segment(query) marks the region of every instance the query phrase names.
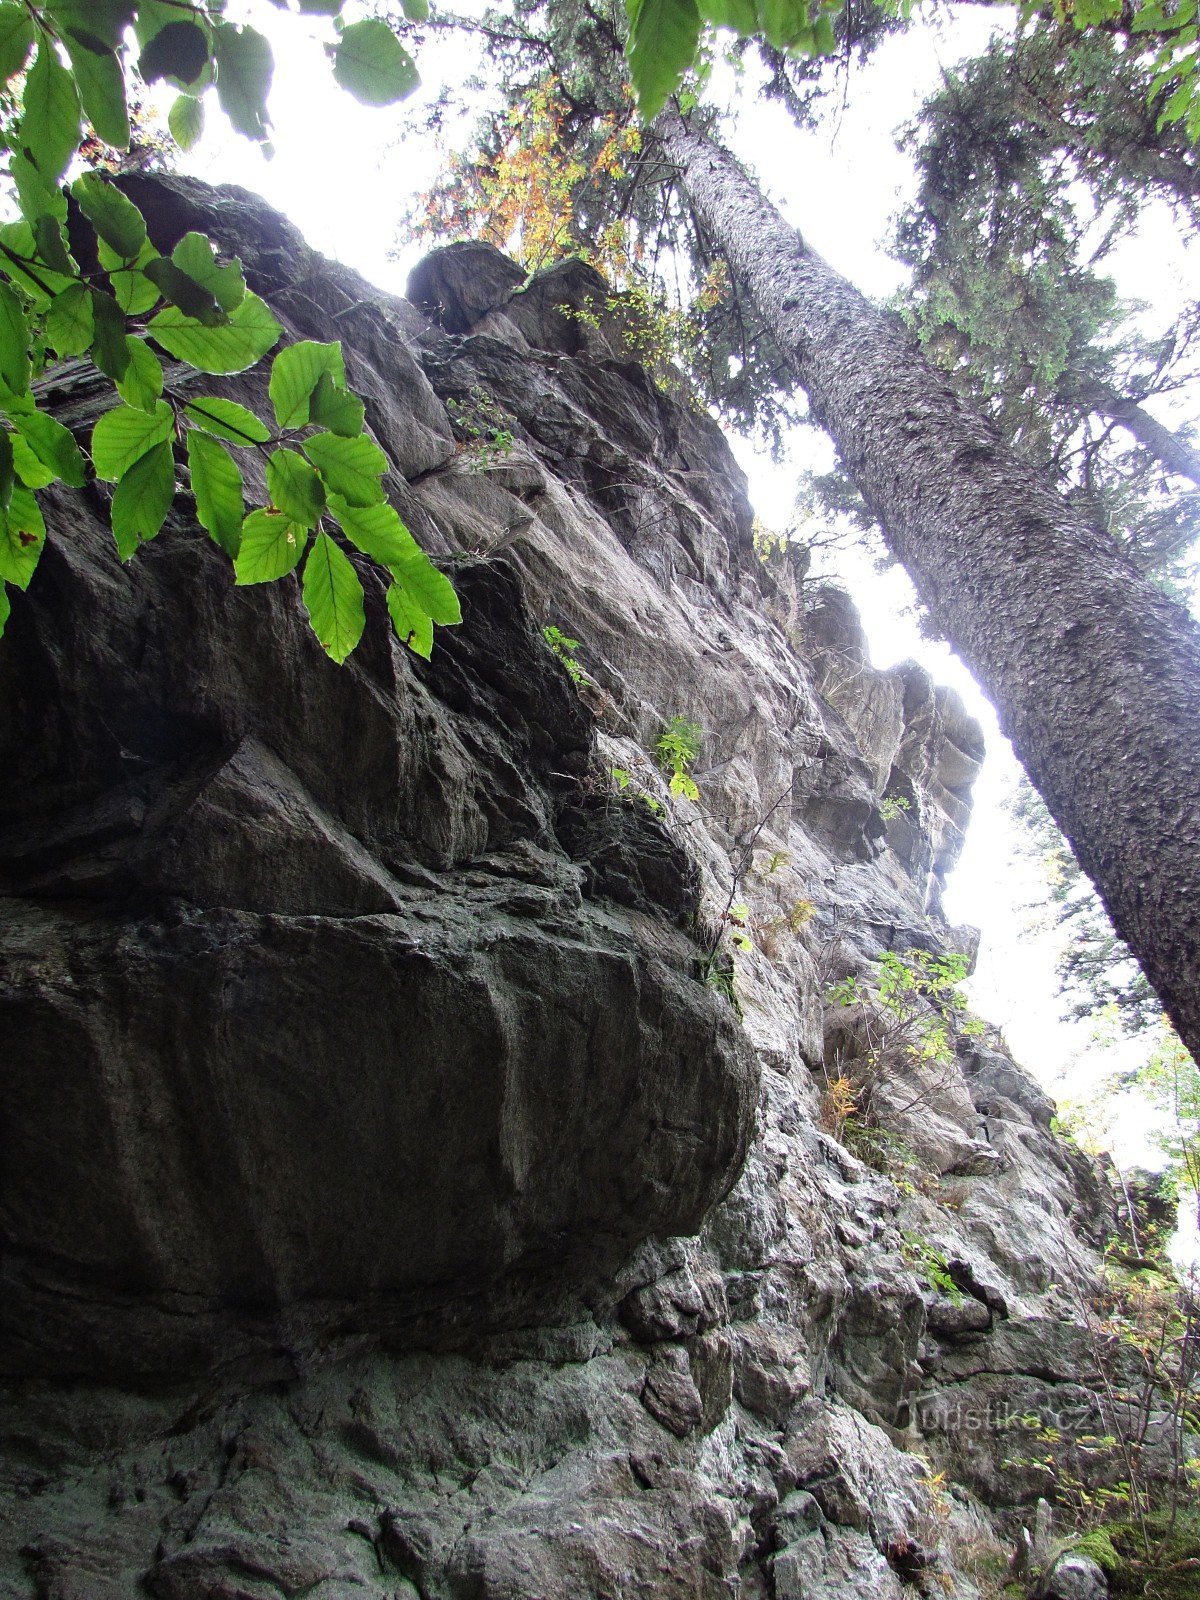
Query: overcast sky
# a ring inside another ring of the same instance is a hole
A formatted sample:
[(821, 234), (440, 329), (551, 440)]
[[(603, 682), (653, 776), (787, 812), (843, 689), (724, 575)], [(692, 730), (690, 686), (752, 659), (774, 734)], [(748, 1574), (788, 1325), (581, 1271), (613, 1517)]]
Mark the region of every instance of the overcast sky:
[[(231, 134), (210, 108), (211, 131), (185, 166), (208, 180), (238, 182), (257, 190), (292, 218), (316, 248), (353, 266), (381, 287), (402, 293), (408, 272), (426, 246), (397, 236), (398, 221), (441, 169), (447, 154), (468, 138), (469, 118), (439, 139), (404, 137), (405, 109), (367, 110), (333, 88), (319, 39), (331, 37), (322, 20), (284, 17), (264, 0), (248, 0), (238, 9), (270, 34), (277, 52), (276, 86), (271, 101), (277, 155), (270, 162)], [(1016, 1054), (1050, 1086), (1084, 1094), (1108, 1066), (1091, 1048), (1088, 1028), (1061, 1024), (1053, 970), (1058, 936), (1031, 932), (1031, 904), (1042, 896), (1039, 871), (1020, 849), (1020, 834), (1004, 809), (1019, 774), (990, 706), (950, 650), (920, 638), (911, 611), (912, 590), (899, 570), (880, 576), (863, 556), (840, 557), (840, 572), (864, 616), (876, 665), (887, 666), (911, 654), (924, 662), (941, 682), (954, 684), (985, 727), (989, 755), (979, 784), (967, 849), (946, 896), (950, 917), (982, 927), (983, 945), (971, 997), (981, 1013), (1003, 1028)], [(911, 165), (895, 147), (894, 132), (913, 115), (946, 66), (980, 51), (993, 29), (1008, 25), (1012, 13), (980, 6), (893, 38), (848, 85), (846, 106), (835, 128), (800, 136), (779, 107), (718, 74), (714, 90), (736, 101), (735, 147), (757, 168), (773, 197), (819, 252), (867, 294), (883, 298), (898, 288), (904, 273), (884, 250), (891, 219), (914, 187)], [(1185, 266), (1181, 245), (1165, 213), (1156, 213), (1119, 260), (1123, 287), (1152, 301), (1157, 313), (1184, 296)], [(736, 451), (749, 473), (756, 510), (770, 526), (791, 522), (797, 458), (807, 460), (812, 444), (797, 440), (792, 461), (777, 465), (740, 442)], [(460, 85), (473, 66), (470, 46), (435, 38), (420, 56), (425, 100), (442, 81)], [(1136, 1132), (1121, 1148), (1125, 1159), (1145, 1159), (1146, 1152)]]

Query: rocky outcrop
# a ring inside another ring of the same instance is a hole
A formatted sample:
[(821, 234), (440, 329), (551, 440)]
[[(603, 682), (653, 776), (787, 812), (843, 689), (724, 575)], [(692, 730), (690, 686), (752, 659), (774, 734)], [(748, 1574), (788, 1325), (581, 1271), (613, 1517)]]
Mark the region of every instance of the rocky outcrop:
[[(694, 1229), (736, 1176), (753, 1117), (755, 1069), (726, 1007), (694, 977), (696, 950), (685, 929), (699, 896), (685, 857), (639, 816), (616, 836), (640, 871), (637, 895), (609, 896), (587, 853), (598, 828), (577, 802), (591, 738), (584, 712), (529, 622), (511, 574), (474, 562), (457, 573), (472, 619), (421, 677), (379, 641), (344, 673), (296, 676), (302, 621), (281, 591), (233, 637), (170, 635), (181, 592), (212, 585), (220, 570), (205, 548), (179, 555), (170, 534), (92, 629), (69, 624), (103, 580), (110, 536), (79, 507), (71, 524), (70, 562), (51, 555), (48, 614), (28, 618), (47, 648), (10, 651), (5, 696), (24, 726), (3, 845), (11, 901), (0, 937), (8, 978), (0, 1036), (11, 1130), (0, 1187), (6, 1230), (0, 1361), (9, 1375), (156, 1378), (274, 1360), (334, 1336), (454, 1321), (494, 1291), (508, 1316), (548, 1273), (556, 1297), (605, 1281), (630, 1246), (653, 1232)], [(91, 702), (72, 711), (75, 684)]]
[[(969, 952), (973, 937), (940, 921), (937, 891), (960, 846), (982, 742), (957, 701), (915, 666), (874, 672), (848, 601), (755, 554), (744, 481), (713, 422), (656, 388), (592, 304), (597, 282), (576, 263), (525, 282), (495, 251), (463, 245), (430, 258), (402, 303), (320, 259), (252, 197), (173, 180), (135, 180), (160, 246), (199, 225), (236, 253), (294, 337), (340, 337), (403, 516), (455, 579), (466, 617), (423, 664), (389, 638), (379, 590), (367, 588), (368, 634), (346, 668), (331, 666), (308, 634), (294, 585), (240, 589), (181, 499), (163, 536), (125, 568), (116, 563), (97, 490), (51, 498), (52, 542), (0, 653), (0, 714), (8, 780), (1, 800), (0, 1431), (0, 1592), (49, 1600), (418, 1597), (423, 1600), (758, 1596), (896, 1600), (940, 1570), (953, 1594), (973, 1596), (1043, 1484), (1007, 1468), (1014, 1417), (1096, 1403), (1072, 1285), (1089, 1273), (1110, 1203), (1096, 1172), (1051, 1133), (1049, 1103), (994, 1037), (950, 1027), (940, 1058), (876, 1044), (889, 1019), (866, 987), (854, 1016), (829, 991), (886, 951)], [(670, 799), (653, 747), (673, 716), (700, 723), (699, 803)], [(835, 1077), (860, 1096), (872, 1070), (870, 1128), (830, 1101)], [(577, 684), (540, 636), (549, 624), (580, 641)], [(84, 423), (95, 399), (76, 381), (58, 397), (65, 420)], [(260, 377), (227, 388), (261, 402)]]

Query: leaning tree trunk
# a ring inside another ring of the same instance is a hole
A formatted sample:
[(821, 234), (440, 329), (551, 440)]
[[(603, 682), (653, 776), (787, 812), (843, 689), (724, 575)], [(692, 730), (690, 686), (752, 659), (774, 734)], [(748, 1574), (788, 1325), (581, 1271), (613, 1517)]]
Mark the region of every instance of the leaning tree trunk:
[(1178, 434), (1161, 423), (1136, 402), (1125, 397), (1109, 385), (1097, 384), (1090, 387), (1081, 387), (1077, 394), (1068, 397), (1098, 413), (1124, 429), (1168, 472), (1186, 478), (1200, 488), (1200, 452)]
[(892, 319), (879, 312), (806, 245), (727, 152), (668, 110), (654, 129), (692, 204), (752, 297), (896, 555), (907, 570), (935, 623), (973, 671), (997, 708), (1003, 728), (1193, 1055), (1200, 1059), (1200, 632), (1182, 608), (1136, 574), (1038, 472), (1002, 443), (990, 424), (963, 404)]

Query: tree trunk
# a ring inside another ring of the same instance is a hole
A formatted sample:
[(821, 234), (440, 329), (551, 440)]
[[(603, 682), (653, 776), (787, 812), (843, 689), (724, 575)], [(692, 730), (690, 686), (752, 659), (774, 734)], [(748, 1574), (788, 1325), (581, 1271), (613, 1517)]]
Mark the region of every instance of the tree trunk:
[(877, 310), (805, 245), (728, 153), (667, 110), (654, 128), (694, 207), (754, 300), (873, 514), (939, 628), (977, 677), (997, 708), (1001, 725), (1193, 1055), (1200, 1057), (1200, 632), (1184, 610), (1135, 573), (1038, 472), (1002, 443), (989, 423), (964, 405), (893, 320)]
[(1170, 473), (1183, 477), (1200, 487), (1200, 451), (1188, 444), (1186, 440), (1156, 419), (1137, 402), (1121, 395), (1108, 385), (1098, 384), (1081, 390), (1067, 398), (1096, 412), (1124, 429)]

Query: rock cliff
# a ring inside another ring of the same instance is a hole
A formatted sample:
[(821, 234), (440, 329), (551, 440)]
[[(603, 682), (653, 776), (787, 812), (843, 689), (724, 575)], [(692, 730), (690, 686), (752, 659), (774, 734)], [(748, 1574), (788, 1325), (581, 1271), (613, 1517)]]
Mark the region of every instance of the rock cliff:
[[(466, 618), (422, 663), (389, 638), (380, 591), (368, 590), (368, 634), (344, 669), (329, 664), (307, 630), (295, 584), (241, 589), (180, 498), (163, 535), (126, 567), (116, 562), (99, 489), (48, 495), (52, 541), (0, 651), (0, 721), (7, 778), (0, 800), (0, 1436), (0, 1595), (49, 1599), (580, 1600), (583, 1596), (897, 1600), (915, 1584), (963, 1596), (991, 1593), (1009, 1536), (1043, 1486), (1014, 1441), (1013, 1419), (1097, 1409), (1076, 1290), (1108, 1225), (1109, 1197), (1095, 1171), (1051, 1132), (1051, 1104), (994, 1036), (920, 1000), (900, 1019), (866, 982), (883, 952), (970, 953), (972, 935), (941, 920), (938, 890), (960, 847), (983, 743), (959, 701), (915, 665), (875, 672), (847, 596), (755, 551), (744, 481), (717, 427), (630, 361), (601, 281), (576, 262), (525, 281), (496, 251), (462, 244), (428, 258), (401, 302), (313, 255), (283, 220), (243, 193), (135, 179), (160, 248), (198, 225), (238, 256), (293, 337), (340, 338), (373, 434), (390, 456), (390, 498), (459, 588)], [(670, 798), (653, 749), (677, 716), (700, 723), (699, 802)], [(97, 400), (77, 373), (55, 399), (63, 420), (84, 424)], [(573, 674), (542, 638), (548, 625), (580, 642)], [(902, 1035), (933, 1020), (946, 1035), (932, 1056)], [(262, 379), (249, 375), (227, 392), (261, 405)]]

